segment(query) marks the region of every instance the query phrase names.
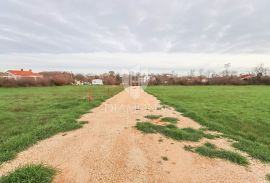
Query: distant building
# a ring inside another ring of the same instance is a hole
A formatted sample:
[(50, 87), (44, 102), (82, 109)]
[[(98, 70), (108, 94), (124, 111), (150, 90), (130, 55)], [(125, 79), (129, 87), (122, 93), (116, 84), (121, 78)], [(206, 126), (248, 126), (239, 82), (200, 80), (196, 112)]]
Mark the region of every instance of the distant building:
[(11, 77), (8, 73), (2, 72), (0, 72), (0, 78), (7, 78), (7, 79)]
[(208, 81), (208, 79), (206, 78), (204, 78), (202, 79), (201, 80), (202, 83), (207, 83)]
[(103, 85), (103, 80), (99, 79), (93, 79), (92, 81), (92, 85)]
[(76, 85), (83, 85), (83, 82), (79, 80), (75, 80), (74, 83)]
[(91, 85), (91, 83), (86, 81), (75, 80), (73, 84), (76, 85)]
[(240, 77), (241, 80), (248, 80), (253, 78), (254, 77), (256, 76), (252, 74), (241, 74)]
[(16, 79), (14, 80), (25, 78), (31, 78), (35, 79), (35, 80), (39, 78), (43, 78), (44, 77), (40, 74), (32, 72), (32, 70), (28, 70), (26, 71), (22, 69), (20, 70), (9, 70), (4, 74), (7, 74), (3, 77), (10, 79)]
[(134, 73), (130, 72), (129, 74), (124, 74), (121, 76), (122, 80), (122, 85), (127, 86), (143, 86), (147, 85), (150, 80), (150, 76), (143, 74)]

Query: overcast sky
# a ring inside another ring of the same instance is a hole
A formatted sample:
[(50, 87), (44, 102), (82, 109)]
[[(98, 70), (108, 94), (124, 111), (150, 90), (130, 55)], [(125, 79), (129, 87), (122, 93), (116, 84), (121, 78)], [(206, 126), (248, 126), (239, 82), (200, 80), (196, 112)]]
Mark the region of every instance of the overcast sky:
[(77, 72), (92, 73), (113, 70), (119, 71), (139, 66), (147, 68), (152, 72), (167, 72), (174, 71), (184, 73), (192, 68), (208, 70), (221, 70), (224, 64), (230, 62), (233, 68), (242, 72), (246, 71), (263, 62), (266, 66), (270, 66), (270, 0), (158, 0), (0, 0), (0, 71), (19, 68), (31, 68), (38, 71), (47, 70), (64, 70)]

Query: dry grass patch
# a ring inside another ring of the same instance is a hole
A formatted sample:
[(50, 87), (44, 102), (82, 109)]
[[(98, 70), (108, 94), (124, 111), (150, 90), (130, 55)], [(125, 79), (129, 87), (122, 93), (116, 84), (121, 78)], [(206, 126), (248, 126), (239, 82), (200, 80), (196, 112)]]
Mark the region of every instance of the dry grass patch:
[(148, 115), (144, 116), (145, 118), (150, 119), (160, 119), (158, 118), (162, 117), (162, 115)]

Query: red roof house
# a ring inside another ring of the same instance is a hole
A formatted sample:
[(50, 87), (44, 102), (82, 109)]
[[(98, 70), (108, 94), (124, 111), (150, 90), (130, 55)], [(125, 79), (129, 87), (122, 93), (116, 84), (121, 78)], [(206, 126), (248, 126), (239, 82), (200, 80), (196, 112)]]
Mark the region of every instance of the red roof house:
[(254, 77), (256, 77), (252, 74), (240, 74), (240, 79), (243, 80), (248, 80)]
[(44, 77), (40, 74), (32, 72), (32, 70), (28, 70), (26, 71), (22, 69), (20, 70), (9, 70), (6, 72), (9, 76), (9, 78), (17, 79), (26, 78), (33, 78), (35, 79)]

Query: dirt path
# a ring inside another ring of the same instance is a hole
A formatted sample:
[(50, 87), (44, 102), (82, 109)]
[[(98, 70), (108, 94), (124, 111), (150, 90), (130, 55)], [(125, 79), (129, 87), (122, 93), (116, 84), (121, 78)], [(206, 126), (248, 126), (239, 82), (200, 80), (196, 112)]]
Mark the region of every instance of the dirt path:
[[(100, 106), (92, 110), (92, 112), (84, 115), (81, 120), (89, 122), (81, 129), (57, 135), (53, 137), (40, 142), (27, 150), (19, 154), (16, 159), (4, 164), (0, 168), (0, 176), (12, 170), (21, 165), (32, 163), (44, 163), (54, 167), (59, 170), (54, 182), (59, 183), (72, 183), (101, 182), (112, 183), (129, 182), (165, 182), (194, 182), (198, 183), (211, 182), (239, 182), (247, 183), (266, 182), (265, 175), (270, 172), (270, 167), (250, 158), (251, 165), (244, 167), (236, 165), (224, 160), (207, 158), (184, 150), (183, 145), (193, 143), (181, 142), (177, 142), (166, 138), (158, 134), (148, 134), (144, 135), (135, 129), (136, 119), (144, 120), (144, 116), (148, 114), (160, 114), (166, 116), (178, 117), (180, 120), (179, 127), (185, 127), (200, 128), (201, 126), (192, 120), (184, 117), (179, 113), (171, 109), (158, 109), (159, 105), (159, 101), (152, 96), (144, 92), (137, 87), (132, 87), (108, 100)], [(229, 143), (224, 139), (211, 140), (220, 147), (227, 148), (231, 148)], [(168, 157), (168, 161), (162, 160), (162, 156)], [(161, 137), (164, 141), (160, 142)]]

